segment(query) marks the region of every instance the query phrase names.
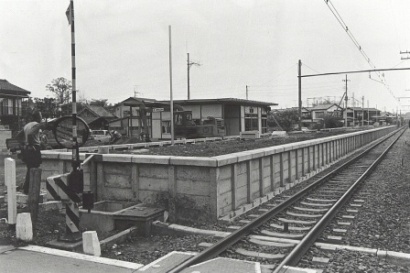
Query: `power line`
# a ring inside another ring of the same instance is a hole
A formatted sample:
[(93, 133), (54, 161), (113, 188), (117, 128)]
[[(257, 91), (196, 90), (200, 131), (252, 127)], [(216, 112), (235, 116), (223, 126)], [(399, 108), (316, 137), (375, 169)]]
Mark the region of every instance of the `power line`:
[[(341, 16), (336, 9), (333, 4), (330, 0), (324, 0), (328, 7), (347, 34), (359, 51), (360, 53), (365, 59), (369, 65), (371, 67), (375, 70), (376, 70), (376, 66), (374, 64), (370, 59), (370, 58), (363, 49), (362, 47), (349, 29), (347, 25), (344, 21)], [(377, 71), (375, 71), (380, 80), (380, 84), (381, 82), (397, 102), (397, 98), (386, 83), (384, 77), (384, 75)]]

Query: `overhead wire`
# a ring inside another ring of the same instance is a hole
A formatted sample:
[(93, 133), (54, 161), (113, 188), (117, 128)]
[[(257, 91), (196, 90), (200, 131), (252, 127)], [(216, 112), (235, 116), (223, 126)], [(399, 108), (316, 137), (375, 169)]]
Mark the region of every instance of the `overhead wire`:
[[(371, 68), (376, 69), (375, 65), (371, 60), (353, 34), (349, 29), (347, 25), (331, 1), (332, 0), (324, 0), (330, 10), (347, 34), (359, 51), (360, 53), (365, 59)], [(379, 72), (375, 72), (380, 80), (380, 84), (381, 82), (389, 92), (392, 97), (397, 101), (398, 101), (397, 97), (394, 94), (386, 82), (385, 77), (384, 79), (384, 74)]]

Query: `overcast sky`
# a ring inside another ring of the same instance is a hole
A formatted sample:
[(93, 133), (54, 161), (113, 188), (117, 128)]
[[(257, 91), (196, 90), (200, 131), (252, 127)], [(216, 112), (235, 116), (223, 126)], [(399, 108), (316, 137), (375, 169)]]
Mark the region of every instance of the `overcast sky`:
[[(246, 98), (246, 85), (249, 85), (249, 99), (279, 103), (279, 107), (297, 106), (297, 61), (302, 60), (302, 74), (307, 74), (369, 69), (370, 67), (331, 12), (324, 0), (237, 0), (195, 0), (190, 1), (174, 0), (75, 0), (76, 52), (78, 97), (89, 99), (106, 99), (113, 104), (134, 95), (157, 99), (169, 99), (168, 26), (172, 26), (173, 89), (174, 99), (187, 99), (186, 52), (190, 53), (191, 60), (202, 65), (191, 67), (191, 98)], [(53, 95), (44, 88), (53, 78), (64, 77), (71, 80), (70, 28), (65, 15), (69, 0), (0, 0), (0, 77), (31, 92), (33, 97), (43, 97)], [(410, 67), (410, 60), (402, 62), (400, 52), (410, 50), (410, 0), (331, 0), (351, 32), (377, 68)], [(383, 84), (371, 79), (378, 79), (374, 74), (349, 74), (348, 88), (349, 98), (354, 94), (355, 98), (365, 97), (365, 107), (369, 99), (370, 106), (391, 111), (400, 106)], [(305, 106), (308, 98), (325, 96), (340, 97), (345, 90), (344, 75), (308, 78), (302, 80), (302, 101)], [(396, 97), (410, 96), (410, 71), (385, 72), (386, 82)], [(401, 99), (402, 109), (406, 112), (410, 110), (410, 100)]]

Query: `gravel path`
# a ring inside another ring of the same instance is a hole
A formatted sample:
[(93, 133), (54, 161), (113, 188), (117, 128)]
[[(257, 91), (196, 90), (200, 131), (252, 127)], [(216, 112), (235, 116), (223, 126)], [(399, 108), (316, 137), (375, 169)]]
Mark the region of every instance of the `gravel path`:
[(386, 250), (410, 253), (410, 171), (408, 164), (410, 161), (410, 130), (407, 130), (400, 139), (389, 152), (374, 172), (365, 182), (363, 189), (369, 193), (362, 208), (360, 208), (355, 222), (347, 237), (346, 241), (350, 244), (364, 247), (377, 248)]
[[(410, 157), (410, 130), (407, 130), (393, 147), (371, 175), (365, 181), (362, 187), (356, 195), (366, 196), (363, 206), (359, 208), (356, 217), (344, 238), (342, 244), (397, 252), (410, 253), (410, 178), (410, 171), (408, 164)], [(302, 267), (319, 268), (325, 273), (330, 272), (410, 272), (410, 262), (398, 264), (376, 256), (357, 252), (341, 250), (333, 252), (312, 248), (302, 261)], [(328, 264), (311, 262), (313, 257), (326, 257), (330, 259)]]

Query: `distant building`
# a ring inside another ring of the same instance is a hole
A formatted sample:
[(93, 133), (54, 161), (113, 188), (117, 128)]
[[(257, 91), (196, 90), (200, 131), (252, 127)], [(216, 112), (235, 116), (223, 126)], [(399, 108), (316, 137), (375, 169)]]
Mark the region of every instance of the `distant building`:
[[(262, 133), (267, 132), (267, 114), (270, 109), (269, 106), (278, 105), (273, 103), (231, 98), (223, 98), (219, 99), (174, 100), (174, 109), (181, 111), (191, 111), (193, 120), (197, 122), (211, 117), (224, 120), (226, 135), (239, 135), (241, 131), (250, 131), (255, 130)], [(138, 137), (142, 130), (140, 111), (142, 104), (147, 108), (147, 124), (150, 138), (157, 139), (168, 139), (171, 137), (170, 130), (171, 126), (170, 105), (170, 101), (159, 101), (152, 99), (130, 97), (115, 106), (115, 112), (119, 119), (110, 121), (109, 127), (129, 136)]]
[(21, 126), (22, 108), (22, 100), (28, 98), (31, 92), (10, 83), (4, 79), (0, 79), (0, 124), (4, 126), (8, 126), (12, 130), (19, 130)]
[[(175, 100), (174, 102), (182, 107), (187, 111), (192, 111), (192, 120), (202, 120), (208, 117), (219, 118), (223, 119), (226, 127), (226, 135), (238, 135), (243, 131), (258, 131), (265, 134), (268, 130), (267, 123), (267, 115), (270, 110), (270, 106), (274, 106), (278, 104), (271, 102), (265, 102), (232, 98), (221, 98), (219, 99), (205, 99), (183, 100)], [(166, 119), (162, 118), (162, 122), (166, 122)], [(152, 117), (158, 116), (158, 113)], [(162, 115), (166, 115), (166, 113), (162, 113)]]
[(351, 107), (347, 107), (347, 116), (348, 126), (352, 126), (361, 125), (363, 121), (363, 125), (371, 125), (377, 121), (380, 122), (381, 111), (375, 108), (371, 108)]
[(88, 105), (84, 105), (83, 108), (77, 115), (86, 121), (90, 128), (91, 129), (93, 130), (108, 129), (108, 125), (111, 120), (117, 119), (117, 117), (108, 111), (103, 107), (102, 106)]

